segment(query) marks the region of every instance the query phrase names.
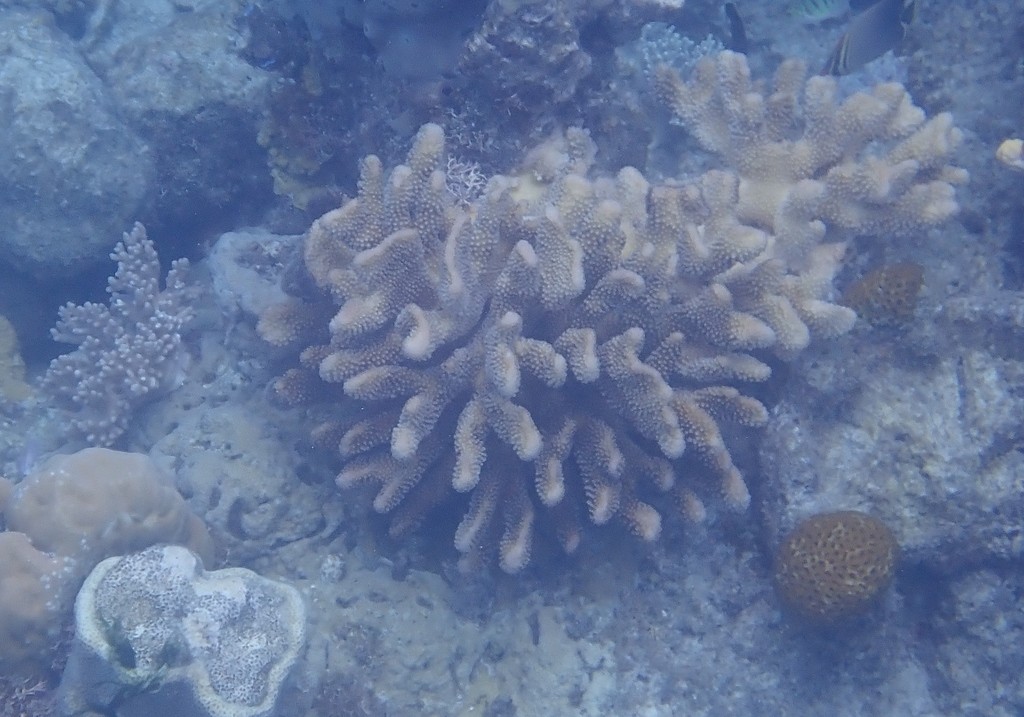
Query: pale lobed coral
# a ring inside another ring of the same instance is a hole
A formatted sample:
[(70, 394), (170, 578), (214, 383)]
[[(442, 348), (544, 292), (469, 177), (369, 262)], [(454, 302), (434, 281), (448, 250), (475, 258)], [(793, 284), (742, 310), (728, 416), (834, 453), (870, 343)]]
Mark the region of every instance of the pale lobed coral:
[(159, 258), (142, 225), (137, 223), (116, 246), (110, 257), (118, 263), (115, 274), (108, 280), (109, 306), (91, 302), (80, 305), (67, 304), (60, 309), (58, 322), (51, 332), (54, 340), (76, 345), (78, 349), (52, 360), (40, 387), (57, 405), (66, 411), (69, 428), (91, 445), (112, 445), (125, 430), (135, 410), (158, 392), (172, 387), (188, 358), (181, 341), (181, 332), (193, 315), (184, 276), (188, 266), (187, 260), (173, 261), (162, 289)]
[(171, 714), (181, 717), (270, 717), (281, 713), (278, 702), (284, 684), (302, 653), (306, 638), (306, 610), (301, 594), (292, 586), (265, 578), (241, 567), (205, 572), (198, 556), (181, 546), (159, 545), (135, 554), (108, 558), (94, 568), (82, 586), (75, 603), (75, 641), (59, 687), (62, 714), (94, 714), (95, 705), (116, 704), (118, 714)]
[[(492, 177), (481, 199), (460, 207), (445, 189), (445, 138), (439, 126), (423, 126), (406, 161), (386, 175), (376, 156), (363, 160), (358, 198), (316, 220), (303, 243), (303, 263), (312, 289), (263, 313), (257, 327), (268, 343), (296, 350), (299, 363), (273, 383), (274, 394), (287, 404), (321, 403), (316, 440), (339, 451), (344, 463), (337, 480), (339, 486), (376, 485), (375, 510), (392, 514), (392, 533), (400, 535), (420, 524), (432, 509), (467, 494), (454, 542), (468, 567), (495, 551), (502, 570), (515, 573), (528, 563), (537, 532), (554, 536), (568, 553), (577, 549), (585, 524), (619, 523), (646, 541), (657, 538), (665, 510), (698, 520), (704, 513), (703, 496), (718, 494), (734, 509), (746, 508), (750, 494), (724, 443), (719, 423), (761, 426), (768, 418), (763, 405), (735, 387), (769, 377), (766, 355), (792, 356), (814, 336), (831, 337), (851, 328), (854, 313), (831, 302), (832, 280), (844, 251), (833, 229), (855, 228), (850, 213), (834, 216), (843, 187), (854, 186), (851, 205), (866, 206), (856, 178), (882, 166), (874, 160), (847, 168), (851, 183), (830, 185), (830, 202), (795, 177), (796, 196), (780, 189), (771, 195), (785, 205), (767, 216), (752, 211), (749, 174), (756, 175), (756, 162), (738, 173), (713, 171), (683, 186), (651, 186), (638, 171), (627, 167), (612, 178), (587, 178), (595, 149), (584, 131), (576, 130), (530, 154), (520, 175)], [(940, 192), (945, 156), (925, 158), (929, 144), (909, 136), (917, 172), (904, 165), (891, 180), (901, 188), (891, 206), (873, 194), (875, 211), (862, 211), (866, 230), (924, 225), (954, 210), (949, 186)], [(878, 138), (854, 120), (849, 123), (862, 145)], [(751, 114), (770, 102), (758, 94), (744, 93)], [(748, 153), (773, 157), (764, 140), (745, 144)], [(849, 157), (857, 142), (833, 130), (832, 135)], [(924, 197), (945, 196), (940, 209)], [(720, 72), (710, 84), (727, 82)]]

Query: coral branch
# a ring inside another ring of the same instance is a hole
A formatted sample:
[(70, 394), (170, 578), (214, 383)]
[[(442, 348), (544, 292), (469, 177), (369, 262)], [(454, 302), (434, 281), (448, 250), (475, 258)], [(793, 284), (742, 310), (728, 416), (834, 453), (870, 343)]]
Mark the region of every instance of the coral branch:
[[(340, 485), (377, 484), (376, 510), (394, 513), (393, 533), (419, 525), (426, 511), (463, 493), (470, 494), (454, 540), (467, 565), (489, 555), (508, 573), (523, 569), (532, 553), (537, 524), (547, 523), (567, 553), (577, 549), (587, 524), (618, 524), (646, 541), (658, 537), (665, 511), (702, 520), (707, 483), (693, 473), (709, 473), (719, 486), (711, 494), (741, 511), (750, 495), (722, 437), (721, 423), (763, 426), (768, 411), (740, 387), (771, 375), (764, 353), (792, 357), (816, 337), (831, 337), (850, 329), (855, 314), (832, 301), (832, 280), (842, 261), (846, 231), (902, 233), (939, 223), (955, 209), (951, 183), (964, 177), (947, 161), (960, 136), (943, 115), (928, 122), (900, 88), (890, 85), (836, 104), (831, 79), (803, 80), (803, 67), (784, 64), (772, 95), (758, 94), (742, 57), (728, 53), (702, 63), (691, 86), (664, 72), (659, 81), (677, 114), (707, 148), (724, 156), (730, 170), (710, 172), (687, 185), (653, 186), (630, 167), (611, 178), (588, 177), (595, 148), (580, 129), (531, 152), (519, 175), (493, 177), (480, 197), (469, 204), (446, 190), (444, 133), (434, 124), (421, 128), (406, 163), (385, 174), (377, 158), (364, 159), (358, 198), (316, 220), (305, 242), (305, 265), (320, 293), (265, 313), (258, 328), (269, 342), (280, 345), (306, 330), (294, 307), (334, 304), (328, 337), (304, 350), (298, 366), (273, 385), (288, 403), (345, 392), (319, 436), (342, 436)], [(323, 381), (320, 392), (306, 383)]]

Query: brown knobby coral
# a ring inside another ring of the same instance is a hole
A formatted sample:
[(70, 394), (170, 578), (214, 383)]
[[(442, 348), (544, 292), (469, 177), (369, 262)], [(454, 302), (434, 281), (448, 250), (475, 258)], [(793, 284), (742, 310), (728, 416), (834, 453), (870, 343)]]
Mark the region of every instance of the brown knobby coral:
[[(798, 180), (802, 203), (778, 189), (773, 197), (789, 197), (769, 216), (739, 211), (749, 205), (748, 181), (742, 174), (714, 170), (686, 185), (652, 186), (633, 168), (603, 179), (588, 176), (595, 147), (579, 129), (531, 153), (519, 175), (493, 177), (480, 199), (457, 204), (445, 186), (446, 147), (441, 127), (426, 124), (419, 132), (406, 163), (386, 173), (375, 156), (363, 160), (358, 198), (316, 220), (304, 241), (301, 254), (309, 288), (262, 315), (257, 329), (270, 344), (294, 349), (298, 363), (273, 383), (274, 394), (287, 405), (319, 404), (316, 439), (338, 451), (344, 463), (337, 479), (339, 486), (376, 485), (375, 511), (392, 514), (392, 532), (399, 535), (417, 526), (434, 507), (462, 499), (463, 518), (455, 530), (455, 545), (470, 565), (496, 547), (501, 568), (513, 573), (526, 566), (537, 530), (555, 535), (567, 553), (577, 549), (585, 524), (620, 523), (646, 541), (658, 537), (664, 512), (703, 516), (702, 497), (719, 495), (734, 509), (745, 509), (750, 494), (722, 439), (720, 422), (759, 426), (768, 419), (764, 407), (736, 387), (769, 377), (764, 355), (792, 356), (815, 336), (830, 337), (849, 330), (855, 314), (829, 300), (844, 246), (809, 198), (822, 195)], [(906, 168), (900, 174), (907, 192), (914, 193), (918, 175)]]
[(775, 582), (780, 595), (788, 607), (801, 616), (815, 623), (830, 624), (859, 615), (873, 604), (892, 580), (898, 557), (898, 544), (890, 529), (877, 518), (858, 511), (842, 511), (815, 515), (801, 522), (786, 539), (778, 550), (775, 567)]
[(919, 293), (923, 284), (923, 266), (912, 262), (901, 262), (875, 268), (850, 285), (843, 294), (843, 303), (854, 309), (860, 317), (875, 325), (904, 325), (913, 318), (917, 306)]

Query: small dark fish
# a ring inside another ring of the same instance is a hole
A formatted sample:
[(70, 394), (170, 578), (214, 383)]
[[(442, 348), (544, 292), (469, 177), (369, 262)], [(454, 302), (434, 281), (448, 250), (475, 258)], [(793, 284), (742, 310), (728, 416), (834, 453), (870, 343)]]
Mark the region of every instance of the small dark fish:
[(917, 0), (881, 0), (853, 18), (847, 30), (838, 42), (821, 74), (844, 75), (856, 70), (890, 50), (898, 47), (906, 35), (908, 27), (915, 17)]
[(736, 7), (736, 3), (731, 2), (724, 3), (724, 11), (729, 22), (730, 36), (730, 40), (728, 44), (729, 49), (736, 52), (747, 54), (749, 45), (743, 21)]

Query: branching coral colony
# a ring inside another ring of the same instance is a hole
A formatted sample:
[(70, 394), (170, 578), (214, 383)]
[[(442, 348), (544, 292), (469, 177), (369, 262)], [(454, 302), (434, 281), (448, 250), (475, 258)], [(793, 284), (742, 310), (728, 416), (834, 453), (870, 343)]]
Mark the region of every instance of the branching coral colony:
[(708, 172), (690, 184), (651, 186), (637, 170), (627, 167), (612, 178), (588, 178), (594, 146), (580, 129), (531, 154), (521, 175), (493, 177), (480, 200), (459, 206), (445, 188), (446, 153), (442, 128), (426, 124), (416, 138), (406, 163), (385, 174), (376, 156), (363, 160), (358, 198), (316, 220), (304, 240), (303, 258), (311, 289), (263, 314), (257, 327), (266, 342), (297, 351), (299, 364), (273, 382), (274, 394), (288, 405), (321, 403), (316, 440), (341, 452), (340, 487), (376, 484), (375, 510), (392, 515), (391, 531), (398, 536), (418, 526), (432, 508), (469, 494), (454, 542), (469, 567), (496, 553), (501, 569), (514, 573), (527, 565), (537, 530), (555, 535), (567, 553), (576, 550), (586, 524), (620, 523), (645, 541), (657, 538), (665, 511), (700, 520), (705, 496), (717, 494), (738, 511), (748, 506), (749, 492), (723, 441), (718, 423), (765, 424), (766, 408), (734, 386), (767, 379), (771, 369), (754, 354), (792, 357), (816, 337), (837, 336), (852, 327), (854, 313), (829, 301), (847, 233), (903, 234), (939, 224), (956, 210), (952, 184), (964, 181), (966, 173), (948, 164), (960, 136), (946, 114), (927, 121), (899, 85), (885, 85), (837, 103), (831, 78), (806, 79), (802, 64), (784, 63), (769, 95), (754, 88), (743, 56), (725, 52), (702, 63), (690, 85), (665, 70), (659, 83), (674, 112), (706, 148), (724, 157), (729, 170)]
[(115, 274), (108, 279), (109, 305), (87, 302), (81, 305), (68, 304), (60, 308), (58, 324), (51, 331), (54, 340), (76, 345), (76, 349), (53, 360), (42, 380), (41, 389), (57, 406), (66, 411), (65, 421), (70, 434), (83, 439), (90, 445), (111, 446), (125, 432), (135, 410), (156, 394), (172, 387), (187, 356), (181, 335), (193, 316), (190, 292), (185, 278), (188, 268), (188, 260), (174, 260), (161, 289), (161, 267), (155, 248), (141, 224), (136, 223), (131, 232), (125, 233), (110, 256), (118, 265)]

